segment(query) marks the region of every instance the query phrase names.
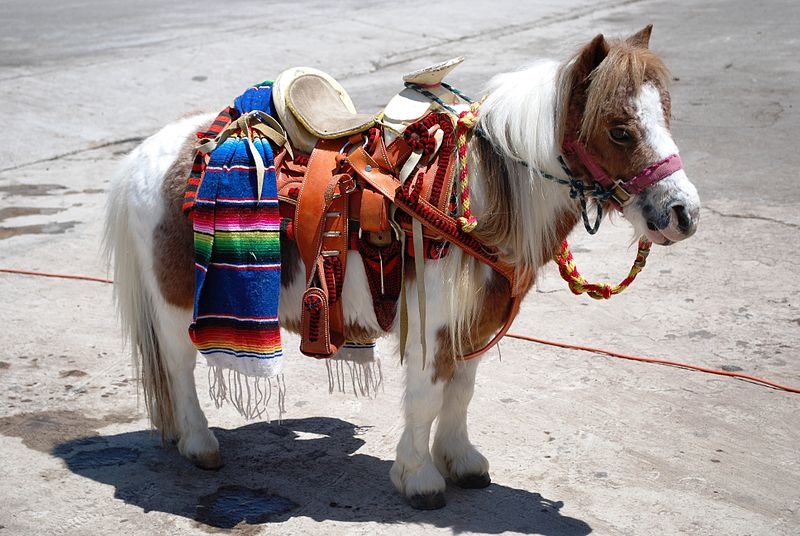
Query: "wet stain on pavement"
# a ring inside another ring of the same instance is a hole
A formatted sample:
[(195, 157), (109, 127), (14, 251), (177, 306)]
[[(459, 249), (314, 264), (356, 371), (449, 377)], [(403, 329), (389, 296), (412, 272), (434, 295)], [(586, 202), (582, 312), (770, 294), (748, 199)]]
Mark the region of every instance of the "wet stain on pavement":
[(15, 236), (30, 234), (38, 235), (41, 234), (61, 234), (74, 227), (81, 222), (75, 221), (69, 221), (65, 222), (51, 222), (43, 224), (39, 224), (16, 227), (0, 227), (0, 240), (6, 239)]
[(299, 506), (292, 501), (284, 497), (270, 493), (263, 489), (255, 489), (239, 486), (222, 486), (214, 493), (200, 498), (196, 513), (196, 520), (214, 527), (229, 529), (242, 523), (253, 524), (260, 524), (270, 521), (272, 517), (291, 511)]
[(78, 412), (65, 410), (45, 412), (26, 413), (0, 418), (0, 433), (5, 436), (20, 438), (27, 447), (39, 451), (49, 453), (58, 445), (63, 442), (85, 437), (79, 442), (72, 442), (73, 447), (78, 443), (82, 444), (92, 440), (97, 441), (98, 434), (97, 430), (113, 423), (121, 423), (132, 422), (135, 418), (116, 414), (97, 419), (88, 417)]
[(83, 377), (89, 375), (84, 371), (74, 369), (72, 370), (65, 370), (59, 372), (59, 378), (78, 377)]
[(717, 336), (715, 334), (705, 329), (693, 331), (687, 334), (689, 338), (711, 339)]
[(51, 195), (56, 190), (66, 190), (65, 186), (57, 184), (11, 184), (13, 185), (0, 186), (0, 193), (4, 193), (9, 195), (22, 196), (36, 196)]
[(11, 207), (6, 207), (0, 208), (0, 221), (12, 218), (36, 215), (52, 215), (67, 210), (62, 208), (49, 208), (20, 206), (13, 206)]

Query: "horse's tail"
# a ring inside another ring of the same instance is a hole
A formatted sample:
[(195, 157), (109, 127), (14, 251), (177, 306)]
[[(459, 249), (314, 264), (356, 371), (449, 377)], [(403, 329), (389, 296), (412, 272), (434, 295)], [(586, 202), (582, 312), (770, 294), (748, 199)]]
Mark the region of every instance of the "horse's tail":
[(135, 235), (131, 227), (131, 215), (129, 208), (132, 193), (130, 187), (134, 179), (137, 148), (124, 162), (112, 181), (107, 208), (104, 239), (104, 248), (108, 262), (113, 264), (114, 295), (125, 341), (129, 341), (136, 375), (143, 388), (145, 405), (152, 425), (160, 430), (164, 439), (177, 438), (177, 428), (173, 408), (169, 377), (160, 347), (156, 324), (158, 320), (154, 299), (146, 278), (153, 278), (145, 262), (144, 245)]

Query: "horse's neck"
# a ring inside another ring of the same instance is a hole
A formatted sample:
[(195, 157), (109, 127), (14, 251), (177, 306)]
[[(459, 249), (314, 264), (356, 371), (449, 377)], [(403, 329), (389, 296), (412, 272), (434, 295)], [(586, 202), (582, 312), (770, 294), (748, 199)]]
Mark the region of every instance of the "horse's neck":
[(558, 159), (560, 153), (558, 132), (559, 74), (558, 63), (541, 62), (523, 71), (498, 76), (490, 82), (490, 94), (481, 109), (480, 132), (471, 145), (476, 163), (472, 176), (474, 197), (481, 238), (499, 248), (508, 261), (524, 269), (535, 270), (550, 259), (555, 249), (577, 222), (576, 206), (566, 187), (539, 176), (539, 171), (554, 175), (563, 175)]

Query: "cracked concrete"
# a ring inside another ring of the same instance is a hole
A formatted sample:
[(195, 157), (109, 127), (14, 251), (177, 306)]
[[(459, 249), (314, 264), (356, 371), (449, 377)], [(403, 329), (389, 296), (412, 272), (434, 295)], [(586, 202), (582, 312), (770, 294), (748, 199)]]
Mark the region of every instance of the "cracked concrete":
[[(15, 125), (0, 149), (0, 267), (105, 276), (98, 250), (107, 182), (123, 154), (163, 124), (195, 110), (218, 110), (249, 84), (293, 65), (310, 64), (340, 77), (360, 109), (377, 110), (400, 88), (402, 73), (448, 57), (464, 55), (468, 60), (451, 75), (453, 84), (476, 96), (488, 77), (543, 56), (561, 57), (596, 34), (623, 35), (654, 22), (653, 45), (674, 73), (672, 127), (688, 172), (705, 202), (698, 234), (686, 243), (653, 250), (646, 269), (628, 291), (607, 304), (572, 296), (552, 268), (538, 283), (511, 330), (532, 336), (759, 375), (784, 384), (800, 386), (800, 291), (793, 278), (800, 262), (798, 205), (800, 70), (796, 61), (798, 3), (786, 0), (772, 2), (663, 0), (428, 3), (421, 0), (329, 3), (228, 1), (42, 2), (7, 0), (0, 5), (0, 113)], [(0, 380), (4, 385), (0, 415), (0, 534), (137, 534), (256, 533), (393, 534), (512, 533), (557, 535), (600, 534), (794, 535), (800, 533), (800, 397), (735, 380), (506, 339), (481, 365), (470, 421), (471, 436), (491, 462), (493, 485), (484, 491), (447, 490), (448, 507), (438, 512), (412, 512), (390, 487), (388, 470), (400, 431), (401, 372), (389, 341), (380, 346), (386, 388), (375, 401), (327, 392), (326, 372), (317, 361), (299, 355), (294, 337), (284, 342), (291, 355), (285, 422), (245, 423), (229, 408), (216, 409), (203, 392), (208, 384), (204, 364), (196, 371), (201, 402), (221, 443), (227, 466), (218, 473), (199, 472), (148, 430), (114, 317), (109, 286), (100, 283), (0, 275)], [(580, 230), (570, 238), (581, 271), (592, 279), (618, 281), (634, 257), (628, 226), (617, 218), (591, 238)], [(240, 505), (262, 507), (256, 516)]]
[(732, 218), (756, 220), (764, 221), (778, 224), (794, 228), (800, 228), (800, 224), (783, 221), (775, 218), (751, 214), (732, 214), (723, 212), (707, 205), (703, 208), (709, 212), (718, 216), (728, 218)]

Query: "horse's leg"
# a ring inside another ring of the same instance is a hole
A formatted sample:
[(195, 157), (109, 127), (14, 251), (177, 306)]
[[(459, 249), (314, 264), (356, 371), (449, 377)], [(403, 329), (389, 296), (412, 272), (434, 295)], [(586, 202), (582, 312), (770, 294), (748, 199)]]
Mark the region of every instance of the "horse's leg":
[(443, 507), (445, 503), (444, 492), (446, 484), (444, 479), (435, 466), (430, 451), (430, 443), (431, 427), (441, 408), (443, 397), (443, 384), (432, 380), (432, 367), (430, 362), (423, 371), (420, 353), (406, 353), (406, 381), (404, 405), (405, 426), (396, 451), (396, 459), (390, 473), (392, 481), (397, 489), (406, 497), (414, 508), (423, 509), (434, 509)]
[(435, 509), (445, 506), (445, 480), (436, 468), (430, 453), (430, 440), (432, 423), (439, 414), (443, 399), (444, 383), (434, 379), (435, 371), (434, 360), (439, 322), (445, 315), (444, 301), (437, 291), (441, 288), (442, 275), (435, 264), (426, 268), (427, 306), (428, 325), (425, 330), (427, 357), (424, 369), (421, 348), (416, 286), (413, 281), (407, 284), (409, 322), (405, 364), (406, 380), (404, 402), (405, 426), (396, 451), (396, 459), (390, 473), (392, 481), (399, 492), (403, 494), (415, 509)]
[(180, 453), (199, 467), (205, 469), (219, 469), (222, 465), (218, 441), (209, 429), (207, 420), (200, 406), (195, 385), (194, 372), (197, 359), (197, 351), (187, 334), (186, 327), (191, 321), (192, 311), (161, 303), (157, 310), (157, 333), (161, 355), (169, 380), (169, 389), (172, 406), (172, 413), (177, 436), (177, 446)]
[(444, 387), (444, 399), (437, 426), (433, 447), (433, 455), (437, 467), (442, 474), (450, 477), (455, 484), (464, 488), (483, 488), (491, 483), (488, 460), (470, 443), (467, 427), (467, 410), (473, 395), (475, 378), (479, 357), (468, 361), (456, 363), (454, 378)]

